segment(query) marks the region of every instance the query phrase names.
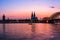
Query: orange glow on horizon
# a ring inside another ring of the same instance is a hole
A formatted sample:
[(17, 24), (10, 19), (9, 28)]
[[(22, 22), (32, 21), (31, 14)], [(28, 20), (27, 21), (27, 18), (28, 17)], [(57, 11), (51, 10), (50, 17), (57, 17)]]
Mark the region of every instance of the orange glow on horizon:
[[(35, 11), (36, 16), (40, 19), (40, 18), (47, 17), (51, 16), (53, 13), (60, 11), (60, 9), (55, 8), (55, 9), (51, 9), (51, 8), (40, 8), (38, 9), (38, 8), (36, 8), (31, 10), (29, 9), (30, 10), (26, 9), (26, 10), (24, 9), (24, 10), (21, 10), (19, 11), (19, 10), (11, 10), (11, 11), (7, 11), (3, 13), (6, 15), (7, 18), (30, 18), (31, 17), (32, 10), (35, 10), (33, 12)], [(24, 11), (25, 10), (25, 11)]]

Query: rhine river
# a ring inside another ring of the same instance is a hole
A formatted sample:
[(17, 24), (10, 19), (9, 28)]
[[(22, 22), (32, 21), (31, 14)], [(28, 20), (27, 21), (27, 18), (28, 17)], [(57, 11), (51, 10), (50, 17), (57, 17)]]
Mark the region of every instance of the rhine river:
[(0, 40), (60, 40), (60, 24), (49, 24), (45, 23), (47, 24), (41, 23), (31, 23), (33, 24), (25, 23), (17, 23), (13, 24), (14, 23), (10, 24), (0, 24)]

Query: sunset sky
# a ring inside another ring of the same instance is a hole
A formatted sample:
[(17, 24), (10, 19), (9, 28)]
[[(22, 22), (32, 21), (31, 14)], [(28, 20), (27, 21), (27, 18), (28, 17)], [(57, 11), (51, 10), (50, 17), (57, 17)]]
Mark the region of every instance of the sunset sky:
[[(54, 13), (60, 11), (60, 0), (0, 0), (0, 18), (2, 18), (2, 15), (5, 14), (6, 16), (6, 18), (30, 18), (32, 11), (34, 12), (35, 11), (37, 17), (39, 18), (48, 17), (52, 15)], [(55, 8), (50, 8), (53, 7)]]

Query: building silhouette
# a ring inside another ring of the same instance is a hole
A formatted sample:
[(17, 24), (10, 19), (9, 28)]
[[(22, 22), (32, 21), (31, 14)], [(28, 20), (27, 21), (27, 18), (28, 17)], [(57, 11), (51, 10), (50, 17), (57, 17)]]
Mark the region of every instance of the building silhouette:
[(35, 12), (32, 12), (31, 17), (32, 22), (33, 21), (37, 21), (38, 19), (35, 14)]
[(5, 21), (5, 15), (3, 13), (2, 20)]

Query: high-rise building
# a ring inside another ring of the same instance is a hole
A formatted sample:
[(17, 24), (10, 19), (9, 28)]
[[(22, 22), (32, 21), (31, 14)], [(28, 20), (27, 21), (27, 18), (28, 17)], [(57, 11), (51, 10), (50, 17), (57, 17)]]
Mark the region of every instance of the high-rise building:
[(2, 20), (5, 21), (5, 15), (3, 13)]

